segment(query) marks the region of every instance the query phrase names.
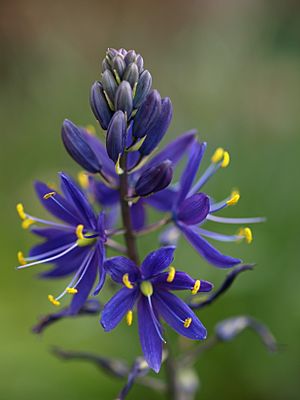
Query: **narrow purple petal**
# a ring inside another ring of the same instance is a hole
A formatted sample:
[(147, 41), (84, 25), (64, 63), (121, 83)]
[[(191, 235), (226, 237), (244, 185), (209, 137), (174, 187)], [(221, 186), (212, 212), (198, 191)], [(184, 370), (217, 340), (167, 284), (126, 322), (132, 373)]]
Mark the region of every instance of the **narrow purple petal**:
[(129, 289), (124, 287), (115, 294), (109, 301), (109, 302), (105, 304), (101, 317), (101, 324), (106, 332), (111, 330), (115, 328), (119, 323), (123, 319), (127, 312), (133, 308), (139, 294), (138, 289)]
[(135, 282), (140, 275), (140, 271), (134, 262), (127, 258), (122, 256), (119, 256), (106, 259), (104, 263), (104, 268), (114, 281), (118, 283), (122, 283), (122, 279), (124, 274), (128, 273), (128, 277), (130, 282)]
[(174, 257), (175, 246), (166, 246), (168, 247), (163, 247), (148, 254), (144, 260), (141, 266), (141, 271), (144, 278), (148, 278), (161, 272), (167, 268), (173, 261)]
[(202, 193), (197, 193), (186, 199), (180, 204), (177, 214), (177, 219), (188, 225), (195, 225), (201, 222), (205, 219), (209, 212), (210, 206), (210, 202), (209, 198), (206, 194)]
[(210, 263), (217, 267), (224, 268), (229, 268), (241, 263), (241, 259), (232, 258), (234, 257), (224, 255), (221, 253), (209, 243), (199, 235), (194, 227), (183, 225), (185, 224), (179, 224), (178, 227), (182, 231), (186, 238), (197, 251)]
[(150, 367), (157, 373), (159, 372), (161, 364), (162, 358), (162, 341), (157, 332), (157, 323), (154, 322), (151, 313), (149, 304), (147, 299), (145, 296), (141, 296), (140, 300), (138, 302), (138, 321), (140, 342), (145, 359)]
[[(172, 282), (168, 282), (167, 277), (168, 279), (169, 273), (167, 272), (161, 273), (151, 280), (152, 284), (158, 289), (171, 290), (171, 291), (176, 290), (193, 290), (196, 280), (192, 278), (184, 272), (180, 271), (176, 271), (175, 276)], [(199, 292), (207, 292), (212, 290), (213, 286), (210, 282), (202, 280), (200, 282), (200, 287)]]
[(166, 211), (164, 212), (171, 211), (173, 208), (174, 202), (176, 198), (176, 191), (173, 189), (167, 188), (148, 197), (144, 199), (145, 202), (160, 211)]
[[(205, 328), (201, 322), (192, 310), (180, 299), (173, 294), (166, 291), (158, 291), (153, 296), (153, 302), (158, 310), (160, 314), (167, 324), (171, 326), (175, 331), (184, 336), (194, 340), (202, 340), (206, 338), (207, 332)], [(184, 321), (190, 318), (192, 320), (189, 327), (184, 327)]]
[(58, 202), (63, 206), (63, 208), (57, 204), (54, 200), (50, 198), (48, 199), (44, 199), (43, 196), (48, 193), (54, 191), (49, 186), (42, 182), (36, 180), (35, 185), (35, 189), (39, 199), (42, 205), (54, 216), (74, 226), (78, 225), (80, 222), (80, 218), (74, 205), (65, 199), (60, 194), (56, 193), (55, 197)]
[(91, 190), (95, 197), (97, 202), (102, 206), (106, 207), (110, 207), (118, 203), (120, 197), (118, 191), (110, 188), (108, 187), (103, 183), (95, 180), (96, 179), (90, 178), (89, 181)]
[(71, 303), (69, 307), (69, 311), (71, 315), (77, 314), (87, 299), (92, 289), (96, 279), (98, 268), (98, 256), (95, 251), (89, 262), (89, 264), (83, 277), (79, 283), (76, 287), (79, 293), (74, 294)]
[(181, 159), (192, 144), (194, 143), (197, 132), (196, 130), (191, 130), (185, 133), (184, 133), (177, 138), (171, 142), (147, 163), (147, 168), (150, 168), (162, 162), (168, 158), (171, 162), (174, 167)]
[(96, 218), (94, 214), (93, 210), (91, 206), (86, 198), (83, 193), (70, 177), (63, 173), (60, 173), (61, 180), (61, 184), (64, 188), (64, 191), (68, 193), (73, 202), (73, 205), (76, 206), (77, 214), (82, 218), (81, 222), (86, 228), (91, 229), (95, 229), (96, 225)]
[(105, 281), (106, 273), (106, 272), (103, 265), (104, 261), (105, 251), (104, 242), (99, 240), (96, 246), (95, 251), (95, 255), (97, 259), (94, 261), (97, 263), (98, 273), (98, 281), (97, 285), (94, 290), (93, 295), (97, 295), (99, 293), (103, 286)]
[(199, 143), (197, 140), (193, 145), (193, 146), (190, 152), (189, 159), (183, 172), (181, 176), (180, 183), (180, 188), (178, 193), (176, 202), (178, 206), (186, 197), (191, 187), (198, 170), (200, 164), (206, 148), (206, 143)]
[(132, 222), (132, 226), (135, 231), (138, 231), (145, 227), (146, 219), (146, 215), (145, 208), (143, 202), (143, 200), (138, 200), (138, 202), (133, 204), (130, 209), (131, 216)]

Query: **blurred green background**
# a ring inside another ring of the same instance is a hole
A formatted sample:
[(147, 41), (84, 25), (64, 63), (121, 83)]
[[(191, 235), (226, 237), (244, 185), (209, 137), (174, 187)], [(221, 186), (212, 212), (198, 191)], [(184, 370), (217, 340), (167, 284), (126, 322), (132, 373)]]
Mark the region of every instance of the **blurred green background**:
[[(201, 358), (197, 365), (202, 384), (198, 399), (298, 399), (300, 390), (299, 233), (299, 173), (300, 117), (300, 7), (297, 1), (232, 0), (228, 1), (131, 0), (125, 1), (0, 1), (0, 37), (1, 193), (1, 267), (0, 400), (31, 399), (113, 399), (123, 383), (107, 377), (90, 365), (56, 360), (48, 351), (54, 344), (68, 349), (93, 350), (101, 354), (132, 360), (140, 352), (136, 332), (136, 324), (130, 329), (123, 324), (111, 334), (104, 334), (95, 317), (64, 321), (50, 328), (40, 338), (29, 331), (39, 315), (53, 311), (46, 294), (59, 292), (65, 283), (36, 280), (37, 271), (44, 267), (16, 272), (16, 252), (20, 249), (26, 251), (35, 240), (21, 229), (14, 204), (21, 200), (29, 212), (40, 213), (41, 208), (34, 196), (32, 185), (33, 179), (56, 180), (57, 171), (63, 170), (76, 175), (77, 167), (64, 151), (60, 138), (60, 125), (66, 116), (79, 124), (94, 123), (88, 100), (90, 84), (100, 75), (100, 62), (107, 47), (134, 48), (144, 56), (146, 66), (152, 72), (155, 88), (172, 99), (175, 114), (167, 140), (190, 128), (198, 128), (202, 139), (209, 142), (209, 154), (219, 145), (230, 150), (232, 161), (230, 168), (221, 171), (207, 187), (209, 193), (220, 199), (227, 195), (232, 187), (238, 187), (242, 195), (241, 203), (222, 214), (233, 216), (267, 215), (268, 223), (254, 227), (254, 244), (218, 246), (229, 254), (243, 257), (245, 261), (258, 263), (256, 269), (241, 276), (230, 291), (219, 302), (199, 314), (210, 331), (218, 320), (234, 315), (249, 314), (265, 322), (271, 329), (282, 346), (278, 354), (268, 354), (253, 333), (244, 333), (234, 342), (219, 346)], [(181, 241), (175, 264), (218, 284), (224, 277), (225, 272), (206, 265), (187, 244)], [(148, 399), (161, 398), (148, 390), (136, 385), (129, 399)], [(155, 238), (141, 241), (141, 253), (156, 247)], [(231, 233), (236, 227), (228, 226), (224, 231)]]

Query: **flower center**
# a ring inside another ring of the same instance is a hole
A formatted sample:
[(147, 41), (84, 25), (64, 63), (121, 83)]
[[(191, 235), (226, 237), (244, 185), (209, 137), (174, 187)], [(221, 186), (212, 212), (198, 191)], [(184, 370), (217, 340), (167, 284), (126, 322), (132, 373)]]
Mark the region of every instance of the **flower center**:
[(143, 295), (147, 297), (151, 296), (153, 293), (153, 287), (151, 282), (149, 281), (143, 281), (140, 285), (140, 289)]

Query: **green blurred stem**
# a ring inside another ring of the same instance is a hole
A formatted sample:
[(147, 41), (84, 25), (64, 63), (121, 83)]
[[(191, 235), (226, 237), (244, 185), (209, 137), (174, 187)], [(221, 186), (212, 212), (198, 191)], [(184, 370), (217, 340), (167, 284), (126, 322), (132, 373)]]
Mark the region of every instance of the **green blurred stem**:
[(130, 208), (128, 203), (126, 199), (128, 196), (128, 184), (127, 161), (127, 153), (125, 152), (121, 158), (120, 162), (120, 166), (124, 172), (120, 176), (120, 191), (121, 213), (123, 222), (123, 226), (125, 230), (124, 235), (126, 245), (127, 249), (127, 253), (128, 257), (138, 265), (139, 261), (137, 249), (135, 236), (133, 232), (131, 219)]

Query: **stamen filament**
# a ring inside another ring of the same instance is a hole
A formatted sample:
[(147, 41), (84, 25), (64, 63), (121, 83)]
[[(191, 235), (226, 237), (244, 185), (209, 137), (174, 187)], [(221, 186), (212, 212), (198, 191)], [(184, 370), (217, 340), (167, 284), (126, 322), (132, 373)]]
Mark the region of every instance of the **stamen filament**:
[(59, 254), (52, 257), (51, 257), (41, 260), (27, 264), (23, 265), (17, 267), (17, 269), (21, 269), (36, 265), (40, 264), (45, 263), (56, 260), (56, 259), (60, 258), (71, 251), (75, 248), (77, 247), (77, 243), (74, 243), (73, 245), (66, 250)]
[(151, 296), (147, 296), (148, 301), (150, 310), (150, 312), (154, 325), (156, 331), (161, 340), (165, 343), (167, 343), (165, 339), (163, 337), (161, 333), (160, 324), (160, 322), (158, 321), (153, 309), (151, 298)]
[(59, 252), (64, 250), (68, 248), (74, 242), (70, 243), (52, 250), (47, 252), (43, 253), (30, 257), (23, 258), (27, 261), (39, 260), (49, 256), (51, 256), (58, 253)]
[(233, 224), (246, 224), (257, 223), (261, 223), (266, 221), (266, 218), (264, 217), (243, 218), (231, 218), (215, 216), (210, 214), (208, 214), (206, 218), (209, 220), (220, 223)]

